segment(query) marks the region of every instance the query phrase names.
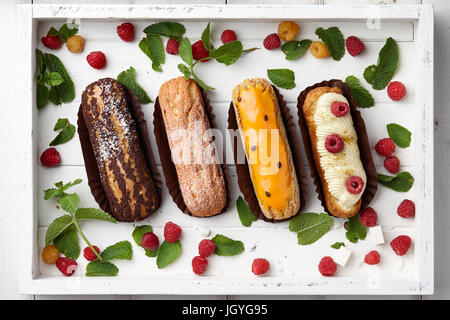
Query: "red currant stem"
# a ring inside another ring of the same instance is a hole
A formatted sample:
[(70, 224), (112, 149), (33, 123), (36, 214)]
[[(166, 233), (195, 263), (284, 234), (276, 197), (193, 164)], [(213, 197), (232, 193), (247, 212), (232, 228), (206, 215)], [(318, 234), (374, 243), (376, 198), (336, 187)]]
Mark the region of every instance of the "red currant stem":
[(103, 261), (103, 259), (99, 254), (93, 247), (84, 234), (79, 226), (78, 222), (74, 219), (74, 224), (79, 233), (88, 246), (97, 257), (100, 261)]

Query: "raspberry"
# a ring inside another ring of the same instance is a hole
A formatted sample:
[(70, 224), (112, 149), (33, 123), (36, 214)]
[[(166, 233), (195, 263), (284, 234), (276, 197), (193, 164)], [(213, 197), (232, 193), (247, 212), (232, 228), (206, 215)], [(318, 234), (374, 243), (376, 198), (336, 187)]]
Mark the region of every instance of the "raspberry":
[(320, 273), (324, 276), (333, 276), (337, 270), (337, 266), (333, 259), (331, 257), (327, 256), (326, 256), (322, 258), (319, 264), (319, 269)]
[(336, 116), (337, 117), (341, 117), (346, 115), (349, 111), (349, 105), (346, 103), (337, 101), (332, 104), (331, 109), (332, 114)]
[(410, 247), (412, 242), (410, 237), (405, 235), (401, 235), (393, 239), (390, 243), (390, 245), (394, 251), (397, 255), (401, 256), (405, 255), (408, 251)]
[(414, 217), (415, 215), (415, 205), (413, 201), (406, 199), (400, 203), (400, 204), (397, 209), (397, 212), (400, 217), (407, 218)]
[(388, 95), (392, 100), (397, 101), (401, 100), (405, 95), (406, 93), (406, 89), (402, 82), (396, 81), (392, 81), (394, 82), (389, 83), (387, 90)]
[(359, 55), (363, 50), (364, 52), (365, 47), (364, 43), (358, 38), (354, 36), (351, 36), (346, 39), (346, 46), (347, 50), (352, 57)]
[(392, 155), (392, 154), (395, 150), (395, 145), (392, 139), (390, 138), (384, 138), (380, 140), (379, 140), (375, 146), (375, 149), (378, 154), (383, 156), (388, 157)]
[(234, 31), (232, 30), (224, 30), (221, 36), (221, 40), (223, 44), (225, 44), (229, 42), (236, 41), (237, 39), (237, 37)]
[(197, 256), (192, 259), (192, 268), (194, 273), (198, 275), (203, 274), (205, 271), (208, 265), (208, 263), (207, 259), (200, 256)]
[(204, 258), (206, 258), (213, 254), (216, 248), (216, 244), (212, 241), (208, 239), (203, 239), (199, 244), (199, 248), (198, 246), (199, 251), (199, 255)]
[(330, 52), (329, 50), (323, 42), (319, 41), (313, 41), (310, 46), (310, 51), (313, 56), (317, 58), (326, 58), (330, 56)]
[(56, 265), (59, 270), (65, 275), (67, 276), (71, 276), (74, 273), (77, 266), (78, 265), (76, 261), (68, 258), (60, 258), (56, 261)]
[(341, 137), (339, 135), (335, 134), (330, 134), (332, 135), (327, 136), (325, 143), (325, 148), (331, 153), (337, 153), (341, 151), (343, 147), (343, 141)]
[(42, 252), (42, 257), (43, 261), (47, 264), (54, 264), (58, 260), (60, 253), (58, 249), (57, 249), (55, 245), (50, 245), (46, 247), (45, 247)]
[(384, 161), (384, 165), (387, 171), (394, 174), (398, 173), (400, 169), (400, 163), (399, 159), (395, 156), (389, 156), (391, 157), (387, 157)]
[(376, 212), (373, 208), (369, 207), (367, 207), (361, 212), (360, 216), (360, 220), (363, 225), (367, 227), (372, 227), (376, 225), (377, 223), (378, 217)]
[(61, 48), (62, 44), (62, 43), (59, 37), (57, 36), (52, 36), (47, 33), (46, 37), (42, 37), (42, 43), (48, 48), (53, 50)]
[(182, 231), (182, 230), (178, 225), (171, 222), (167, 222), (164, 228), (164, 236), (166, 241), (171, 243), (175, 242), (180, 238)]
[(278, 29), (278, 34), (281, 39), (286, 41), (290, 41), (294, 39), (297, 35), (299, 31), (299, 26), (295, 23), (291, 21), (284, 21), (279, 24)]
[[(93, 261), (97, 259), (97, 257), (93, 251), (90, 247), (85, 247), (83, 251), (83, 256), (89, 261)], [(92, 246), (97, 253), (100, 254), (100, 249), (96, 246), (92, 245), (94, 246)]]
[(54, 148), (47, 148), (42, 154), (40, 158), (41, 164), (48, 167), (52, 167), (57, 165), (61, 163), (61, 159), (60, 155), (56, 149)]
[(380, 261), (380, 256), (377, 250), (372, 250), (365, 256), (364, 261), (367, 264), (371, 265), (375, 265), (379, 263)]
[(347, 191), (353, 194), (359, 194), (363, 189), (364, 185), (364, 181), (360, 177), (356, 176), (350, 176), (346, 181), (346, 185)]
[[(192, 45), (192, 50), (193, 58), (196, 60), (198, 60), (209, 57), (209, 53), (205, 48), (201, 39)], [(205, 62), (209, 60), (204, 60), (201, 62)]]
[(152, 232), (149, 232), (144, 234), (142, 239), (141, 242), (142, 247), (148, 250), (154, 250), (158, 249), (159, 245), (159, 240), (157, 236)]
[(74, 35), (74, 36), (69, 37), (66, 42), (66, 46), (69, 51), (73, 53), (79, 53), (83, 51), (85, 42), (84, 38), (78, 35)]
[(99, 51), (93, 51), (88, 55), (86, 59), (90, 66), (96, 69), (101, 69), (105, 67), (106, 63), (106, 57), (103, 52)]
[(270, 266), (270, 264), (268, 260), (261, 258), (256, 258), (258, 259), (254, 259), (252, 265), (252, 272), (256, 275), (260, 275), (264, 274), (269, 270)]
[(279, 36), (275, 33), (272, 33), (265, 38), (263, 42), (264, 47), (268, 50), (272, 50), (280, 47), (281, 43)]
[(166, 45), (166, 52), (169, 53), (167, 54), (178, 55), (179, 51), (179, 42), (171, 38), (170, 37)]
[(132, 41), (134, 38), (134, 28), (133, 24), (127, 22), (122, 24), (117, 27), (117, 33), (118, 35), (123, 41), (128, 42)]

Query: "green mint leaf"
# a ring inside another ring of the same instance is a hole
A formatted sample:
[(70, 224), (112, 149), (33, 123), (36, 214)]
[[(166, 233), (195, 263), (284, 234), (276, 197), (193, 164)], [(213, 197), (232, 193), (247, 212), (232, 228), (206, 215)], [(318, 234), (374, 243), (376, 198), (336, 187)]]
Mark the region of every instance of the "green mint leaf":
[(216, 245), (215, 254), (221, 256), (234, 256), (239, 254), (243, 252), (244, 250), (244, 244), (240, 241), (231, 239), (223, 235), (219, 234), (218, 234), (212, 238), (212, 240)]
[(58, 91), (57, 87), (51, 87), (49, 91), (49, 93), (48, 100), (55, 105), (60, 105), (62, 102), (62, 98), (61, 98), (59, 90)]
[(212, 51), (214, 49), (211, 44), (210, 39), (210, 22), (208, 22), (208, 24), (206, 28), (204, 30), (201, 36), (201, 39), (205, 48), (208, 52)]
[(131, 260), (132, 256), (132, 247), (130, 242), (128, 241), (121, 241), (104, 249), (102, 253), (101, 252), (101, 257), (106, 261), (118, 259), (123, 260)]
[(372, 84), (374, 80), (377, 68), (377, 66), (375, 65), (369, 65), (365, 70), (363, 75), (365, 80), (370, 84)]
[(312, 42), (312, 41), (308, 39), (305, 39), (300, 41), (294, 40), (286, 42), (281, 48), (282, 52), (286, 54), (285, 59), (290, 61), (295, 60), (302, 56), (306, 51)]
[(46, 232), (45, 239), (45, 246), (47, 246), (52, 243), (57, 236), (58, 236), (73, 224), (73, 219), (71, 216), (67, 215), (63, 215), (63, 216), (56, 218), (49, 226)]
[(102, 261), (96, 260), (89, 263), (86, 268), (86, 276), (115, 276), (118, 274), (119, 270), (115, 265), (109, 262), (105, 261)]
[(353, 243), (357, 243), (358, 239), (363, 240), (366, 238), (367, 233), (366, 228), (362, 224), (360, 221), (359, 216), (353, 216), (348, 219), (347, 229), (346, 236), (349, 241)]
[[(142, 226), (136, 226), (132, 234), (132, 236), (135, 242), (138, 246), (142, 247), (142, 239), (145, 233), (152, 232), (154, 231), (150, 225), (144, 225)], [(158, 250), (148, 250), (144, 248), (146, 255), (150, 257), (156, 257), (158, 252)]]
[(47, 200), (48, 200), (59, 195), (62, 192), (58, 189), (54, 188), (52, 188), (44, 190), (45, 196), (44, 194), (44, 199)]
[(178, 258), (181, 253), (181, 244), (179, 240), (175, 241), (177, 242), (170, 243), (166, 241), (165, 240), (159, 248), (156, 261), (157, 265), (158, 268), (161, 269), (172, 263)]
[(227, 43), (214, 50), (210, 52), (210, 56), (216, 59), (219, 63), (223, 63), (227, 66), (228, 66), (236, 62), (240, 57), (243, 51), (243, 46), (241, 42), (239, 41), (234, 41)]
[(398, 46), (396, 42), (393, 38), (389, 37), (383, 47), (380, 51), (378, 57), (378, 61), (376, 66), (372, 65), (366, 68), (364, 72), (364, 77), (368, 83), (372, 84), (373, 89), (377, 90), (381, 90), (385, 88), (389, 83), (392, 79), (394, 75), (398, 65), (399, 57), (399, 53)]
[(178, 64), (178, 68), (180, 72), (184, 75), (185, 79), (188, 80), (191, 76), (192, 75), (190, 70), (186, 65), (182, 64)]
[(248, 205), (245, 201), (240, 195), (236, 201), (236, 205), (239, 217), (241, 222), (243, 226), (248, 227), (250, 227), (253, 221), (256, 221), (257, 219), (252, 213)]
[[(65, 191), (70, 188), (81, 183), (82, 181), (82, 179), (77, 179), (73, 181), (63, 185), (61, 188), (62, 191)], [(56, 186), (59, 188), (57, 184), (59, 183), (55, 183), (55, 187)], [(62, 186), (62, 182), (60, 182), (61, 184)]]
[(344, 56), (345, 52), (345, 43), (343, 35), (340, 30), (336, 27), (331, 27), (327, 29), (323, 29), (322, 27), (318, 27), (315, 32), (318, 37), (323, 41), (329, 50), (331, 55), (334, 60), (340, 60)]
[(54, 146), (65, 143), (72, 139), (75, 133), (75, 126), (71, 124), (70, 123), (67, 118), (61, 119), (62, 118), (58, 119), (54, 127), (54, 131), (56, 131), (62, 129), (56, 137), (50, 142), (49, 146)]
[(193, 62), (192, 48), (190, 40), (187, 38), (183, 38), (180, 43), (179, 48), (179, 54), (183, 61), (190, 66), (192, 66)]
[(368, 108), (374, 106), (374, 100), (372, 96), (368, 90), (361, 86), (359, 79), (354, 76), (348, 76), (345, 80), (345, 81), (348, 85), (350, 87), (351, 93), (356, 102), (358, 107), (363, 108)]
[(295, 75), (293, 71), (288, 69), (267, 69), (267, 74), (272, 83), (277, 86), (286, 89), (291, 89), (295, 87)]
[(197, 83), (199, 86), (208, 91), (211, 91), (216, 89), (214, 88), (209, 86), (200, 79), (193, 73), (192, 74), (192, 75), (194, 79)]
[[(63, 64), (59, 58), (52, 54), (44, 54), (44, 61), (47, 68), (50, 73), (56, 72), (60, 74), (64, 81), (59, 85), (51, 88), (50, 96), (52, 96), (52, 91), (56, 92), (60, 102), (68, 103), (74, 100), (75, 96), (75, 91), (73, 82)], [(57, 100), (50, 99), (50, 101), (54, 102)]]
[(69, 29), (67, 25), (68, 24), (63, 24), (59, 30), (59, 36), (62, 42), (65, 43), (70, 35)]
[(182, 24), (175, 22), (160, 22), (151, 25), (145, 28), (144, 31), (147, 35), (159, 35), (169, 37), (178, 41), (180, 41), (182, 36), (185, 32), (185, 28)]
[(395, 143), (397, 145), (402, 148), (405, 148), (410, 146), (411, 138), (411, 132), (407, 129), (400, 125), (393, 123), (391, 123), (387, 125), (387, 129), (389, 136)]
[(410, 190), (413, 185), (414, 181), (414, 179), (410, 173), (405, 171), (399, 173), (395, 176), (390, 176), (379, 174), (378, 175), (378, 182), (384, 186), (385, 186), (399, 192), (406, 192)]
[(100, 209), (92, 208), (80, 208), (76, 211), (75, 216), (75, 217), (78, 221), (89, 220), (98, 220), (116, 223), (118, 221), (106, 212)]
[(51, 27), (48, 32), (50, 36), (59, 36), (59, 31), (57, 30), (53, 27)]
[(47, 87), (45, 85), (37, 84), (36, 89), (36, 105), (38, 110), (41, 109), (46, 106), (49, 100), (49, 91)]
[(75, 260), (79, 258), (80, 252), (79, 242), (78, 235), (77, 231), (74, 225), (72, 225), (66, 229), (66, 230), (53, 240), (53, 242), (57, 249), (67, 257)]
[(135, 81), (136, 77), (136, 70), (132, 67), (129, 68), (129, 69), (121, 72), (117, 77), (117, 81), (124, 85), (125, 86), (132, 91), (135, 96), (137, 97), (140, 102), (140, 103), (145, 104), (152, 102), (152, 101), (144, 89)]
[(164, 49), (162, 41), (160, 37), (156, 35), (148, 35), (147, 37), (142, 39), (139, 44), (139, 48), (150, 58), (152, 62), (152, 66), (153, 70), (158, 72), (162, 72), (161, 63), (162, 65), (165, 61)]
[(57, 203), (61, 205), (62, 209), (71, 214), (74, 215), (77, 211), (80, 200), (79, 196), (75, 193), (64, 196), (57, 201)]
[(320, 239), (321, 237), (329, 231), (333, 223), (333, 218), (325, 213), (318, 214), (311, 212), (301, 214), (293, 218), (290, 222), (289, 226), (289, 230), (298, 233), (297, 237), (298, 239), (298, 244), (303, 245), (308, 245), (313, 243)]
[(338, 249), (343, 246), (344, 246), (346, 245), (342, 242), (338, 242), (334, 243), (332, 246), (331, 244), (331, 248)]

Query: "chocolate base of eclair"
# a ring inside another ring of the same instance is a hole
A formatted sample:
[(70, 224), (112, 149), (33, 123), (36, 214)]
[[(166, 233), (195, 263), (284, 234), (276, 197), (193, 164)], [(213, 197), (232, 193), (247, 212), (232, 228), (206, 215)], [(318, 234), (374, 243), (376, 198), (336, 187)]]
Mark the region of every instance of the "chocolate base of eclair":
[(358, 145), (360, 152), (361, 161), (365, 170), (367, 178), (366, 188), (361, 198), (361, 204), (360, 211), (367, 207), (374, 197), (377, 191), (378, 182), (376, 169), (373, 160), (367, 132), (364, 121), (358, 109), (355, 101), (351, 94), (349, 86), (340, 80), (336, 79), (320, 82), (308, 87), (299, 94), (297, 101), (299, 124), (305, 150), (310, 168), (310, 174), (312, 178), (320, 201), (325, 211), (330, 214), (326, 204), (325, 197), (323, 190), (322, 182), (316, 167), (308, 129), (303, 112), (303, 105), (307, 95), (312, 90), (319, 87), (338, 87), (342, 92), (345, 98), (348, 100), (355, 130), (358, 137)]
[[(178, 177), (175, 165), (172, 160), (171, 151), (169, 145), (163, 117), (158, 97), (155, 102), (154, 112), (153, 117), (154, 131), (165, 181), (166, 186), (174, 202), (182, 212), (188, 215), (200, 218), (207, 218), (216, 216), (226, 211), (229, 207), (230, 201), (231, 203), (229, 188), (230, 184), (227, 165), (222, 161), (221, 167), (224, 177), (225, 187), (227, 194), (227, 201), (220, 213), (210, 216), (201, 217), (193, 215), (189, 210), (186, 205), (183, 198), (182, 192), (180, 188)], [(217, 128), (214, 112), (206, 93), (201, 87), (200, 89), (204, 104), (206, 114), (211, 128)]]
[[(275, 86), (272, 86), (277, 97), (284, 126), (285, 126), (287, 138), (290, 146), (297, 178), (299, 184), (300, 202), (300, 208), (296, 214), (286, 219), (270, 219), (265, 216), (262, 211), (255, 193), (248, 166), (247, 158), (244, 163), (238, 163), (237, 156), (239, 150), (244, 151), (240, 136), (236, 137), (235, 141), (232, 141), (234, 155), (234, 159), (239, 188), (252, 213), (259, 219), (272, 223), (285, 221), (290, 219), (305, 209), (307, 201), (307, 180), (304, 168), (304, 164), (301, 153), (301, 149), (296, 129), (296, 125), (283, 97)], [(228, 114), (228, 129), (238, 130), (238, 126), (235, 112), (233, 102), (231, 102)]]
[[(145, 219), (146, 217), (139, 219), (130, 220), (126, 217), (114, 216), (112, 212), (108, 198), (101, 181), (97, 163), (92, 147), (88, 129), (84, 120), (81, 105), (80, 105), (77, 122), (78, 128), (78, 134), (80, 141), (89, 186), (92, 194), (95, 200), (101, 209), (112, 215), (119, 221), (124, 222), (131, 222)], [(140, 103), (136, 97), (126, 88), (128, 96), (129, 106), (132, 116), (135, 121), (140, 144), (152, 179), (158, 196), (158, 202), (153, 213), (159, 208), (162, 200), (162, 180), (158, 170), (151, 146), (147, 125)]]

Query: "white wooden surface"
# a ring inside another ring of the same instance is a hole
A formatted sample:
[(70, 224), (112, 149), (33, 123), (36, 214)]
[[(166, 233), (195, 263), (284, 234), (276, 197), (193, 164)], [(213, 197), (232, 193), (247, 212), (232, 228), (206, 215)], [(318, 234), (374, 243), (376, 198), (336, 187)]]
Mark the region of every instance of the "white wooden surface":
[[(20, 236), (20, 227), (17, 222), (17, 216), (21, 213), (14, 210), (21, 196), (17, 192), (17, 182), (14, 178), (14, 172), (21, 169), (14, 167), (14, 159), (15, 155), (14, 151), (21, 147), (16, 145), (14, 131), (20, 129), (20, 119), (14, 118), (14, 102), (11, 95), (5, 95), (6, 99), (5, 106), (9, 121), (1, 129), (4, 137), (8, 137), (5, 141), (6, 158), (0, 159), (7, 162), (2, 167), (7, 168), (1, 187), (2, 198), (0, 216), (1, 237), (2, 237), (0, 252), (1, 256), (0, 265), (1, 286), (0, 297), (5, 298), (34, 298), (29, 296), (22, 296), (18, 294), (17, 283), (17, 268), (14, 254), (17, 250), (17, 240)], [(447, 265), (449, 258), (448, 236), (446, 231), (449, 225), (449, 220), (444, 215), (445, 209), (448, 205), (447, 181), (436, 179), (436, 221), (437, 225), (436, 248), (436, 253), (439, 257), (436, 262), (436, 297), (449, 297), (450, 295)], [(436, 118), (439, 122), (436, 137), (437, 176), (448, 178), (448, 160), (446, 156), (449, 150), (448, 139), (448, 113), (445, 109), (449, 96), (446, 90), (449, 85), (448, 66), (439, 69), (436, 75)], [(443, 61), (449, 56), (448, 32), (449, 6), (444, 0), (437, 2), (438, 9), (434, 11), (436, 15), (436, 33), (437, 37), (436, 44), (436, 57), (442, 61), (436, 61), (436, 65), (444, 65)], [(11, 39), (5, 43), (12, 48), (3, 52), (10, 53), (5, 59), (15, 57), (13, 40), (15, 33), (11, 32), (15, 27), (15, 2), (9, 1), (1, 3), (2, 32), (10, 31), (2, 36), (2, 39)], [(12, 71), (4, 73), (12, 75), (9, 79), (2, 78), (2, 91), (7, 92), (12, 91), (15, 77), (13, 64), (6, 64)], [(129, 1), (86, 1), (90, 3), (129, 3)], [(216, 298), (228, 298), (232, 299), (245, 298), (255, 298), (247, 296), (220, 296)], [(312, 1), (300, 1), (295, 3), (309, 3)], [(120, 296), (119, 298), (136, 298), (128, 296)], [(155, 298), (169, 298), (164, 296), (155, 296)], [(318, 298), (314, 296), (303, 297), (313, 299)], [(333, 297), (321, 297), (319, 298), (335, 298)], [(140, 1), (131, 1), (135, 4)], [(343, 0), (339, 3), (348, 3)], [(257, 298), (267, 298), (259, 296)], [(291, 298), (301, 298), (295, 296)], [(328, 1), (319, 1), (323, 3)]]

